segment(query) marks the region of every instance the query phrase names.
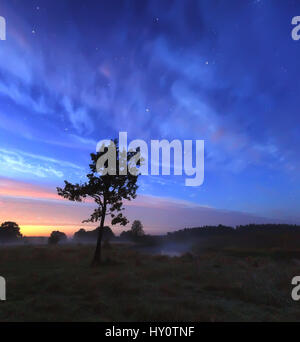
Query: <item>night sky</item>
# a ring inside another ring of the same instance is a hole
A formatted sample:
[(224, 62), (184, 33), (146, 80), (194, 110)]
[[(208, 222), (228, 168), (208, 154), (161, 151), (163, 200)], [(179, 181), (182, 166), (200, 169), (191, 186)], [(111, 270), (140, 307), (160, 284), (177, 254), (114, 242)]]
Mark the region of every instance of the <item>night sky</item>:
[(109, 0), (0, 0), (0, 15), (6, 18), (8, 40), (0, 42), (0, 221), (10, 220), (18, 222), (24, 234), (45, 235), (57, 227), (69, 234), (81, 227), (88, 228), (80, 222), (90, 215), (92, 203), (76, 204), (57, 198), (55, 187), (63, 185), (64, 178), (75, 183), (84, 179), (89, 161), (89, 153), (94, 152), (98, 140), (118, 137), (120, 131), (128, 131), (128, 140), (179, 139), (205, 140), (205, 181), (201, 187), (186, 187), (182, 176), (141, 176), (137, 199), (126, 208), (129, 219), (140, 219), (144, 224), (146, 232), (156, 234), (180, 228), (212, 224), (225, 224), (234, 225), (255, 222), (277, 222), (300, 223), (300, 160), (299, 156), (300, 136), (300, 82), (299, 73), (300, 41), (291, 40), (292, 18), (300, 14), (300, 0), (209, 0), (205, 1), (181, 0), (151, 0), (125, 1)]

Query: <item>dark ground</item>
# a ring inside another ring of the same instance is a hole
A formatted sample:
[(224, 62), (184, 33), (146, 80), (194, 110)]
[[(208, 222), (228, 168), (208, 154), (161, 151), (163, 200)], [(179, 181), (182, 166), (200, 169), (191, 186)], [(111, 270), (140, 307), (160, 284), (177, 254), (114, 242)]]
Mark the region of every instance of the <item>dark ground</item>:
[(243, 241), (228, 241), (216, 237), (197, 242), (192, 249), (193, 253), (188, 253), (178, 257), (144, 254), (128, 248), (126, 245), (107, 245), (104, 251), (105, 260), (100, 268), (90, 268), (89, 264), (95, 246), (89, 245), (38, 246), (0, 247), (0, 275), (7, 279), (7, 301), (0, 303), (0, 321), (165, 321), (300, 321), (300, 302), (294, 302), (291, 298), (291, 279), (300, 273), (300, 249), (295, 248), (295, 235), (286, 235), (267, 240), (263, 249), (261, 241), (258, 247), (254, 246), (250, 238)]

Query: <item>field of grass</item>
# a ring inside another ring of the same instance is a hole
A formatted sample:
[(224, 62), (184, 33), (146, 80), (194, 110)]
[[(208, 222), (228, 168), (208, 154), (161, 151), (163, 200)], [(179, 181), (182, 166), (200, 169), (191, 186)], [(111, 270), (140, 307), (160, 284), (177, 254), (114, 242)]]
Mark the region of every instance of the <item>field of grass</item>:
[(0, 275), (7, 279), (7, 301), (0, 302), (0, 321), (152, 321), (300, 321), (300, 302), (294, 302), (291, 298), (291, 279), (300, 273), (300, 250), (268, 249), (211, 248), (201, 252), (198, 256), (187, 254), (180, 257), (154, 256), (140, 254), (121, 245), (114, 245), (104, 250), (105, 261), (100, 268), (89, 268), (94, 246), (87, 245), (67, 245), (63, 246), (42, 246), (0, 247)]

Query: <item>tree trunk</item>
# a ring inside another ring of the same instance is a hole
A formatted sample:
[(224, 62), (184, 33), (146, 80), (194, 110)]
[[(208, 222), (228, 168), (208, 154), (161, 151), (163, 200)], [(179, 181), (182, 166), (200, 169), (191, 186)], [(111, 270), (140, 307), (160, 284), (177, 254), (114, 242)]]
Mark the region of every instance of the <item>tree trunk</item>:
[(101, 256), (102, 242), (103, 230), (105, 218), (106, 212), (106, 210), (104, 210), (102, 215), (98, 233), (97, 242), (95, 253), (92, 262), (92, 266), (97, 266), (101, 264)]

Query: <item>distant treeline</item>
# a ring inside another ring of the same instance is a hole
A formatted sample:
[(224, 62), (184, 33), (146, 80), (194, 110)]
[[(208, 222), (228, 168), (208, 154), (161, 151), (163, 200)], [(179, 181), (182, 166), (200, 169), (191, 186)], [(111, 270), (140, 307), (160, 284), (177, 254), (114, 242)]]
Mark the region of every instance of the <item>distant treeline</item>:
[[(115, 236), (112, 230), (109, 226), (104, 226), (103, 236), (103, 240), (109, 241), (113, 240), (120, 241), (131, 241), (144, 244), (155, 244), (166, 240), (175, 241), (194, 239), (203, 237), (224, 235), (228, 236), (232, 235), (236, 235), (244, 233), (257, 233), (261, 232), (268, 233), (281, 233), (296, 232), (300, 233), (300, 225), (278, 224), (251, 224), (247, 225), (242, 225), (235, 227), (221, 225), (215, 226), (206, 226), (189, 228), (167, 233), (167, 235), (155, 236), (146, 234), (138, 235), (134, 235), (131, 230), (122, 232), (119, 237)], [(73, 241), (78, 242), (93, 242), (97, 240), (98, 232), (99, 228), (89, 231), (82, 228), (74, 234)]]
[(221, 225), (215, 226), (206, 226), (190, 228), (186, 228), (181, 230), (176, 231), (167, 233), (167, 239), (175, 240), (186, 239), (201, 237), (217, 235), (235, 235), (243, 233), (289, 233), (291, 232), (300, 233), (300, 225), (280, 224), (250, 224), (248, 225), (241, 225), (236, 227), (236, 228), (228, 226)]
[[(237, 236), (248, 235), (254, 236), (263, 232), (267, 237), (269, 234), (284, 233), (300, 233), (300, 225), (282, 224), (250, 224), (237, 226), (236, 228), (222, 225), (214, 226), (206, 226), (189, 228), (167, 233), (167, 235), (156, 236), (148, 235), (141, 230), (142, 234), (135, 234), (133, 230), (122, 232), (119, 238), (115, 235), (109, 226), (104, 226), (103, 237), (104, 241), (114, 240), (119, 241), (132, 241), (137, 243), (149, 245), (163, 242), (174, 241), (178, 242), (183, 241), (197, 239), (210, 236)], [(4, 222), (0, 227), (0, 243), (13, 242), (30, 242), (32, 238), (28, 237), (24, 239), (21, 234), (19, 226), (14, 222)], [(93, 242), (97, 240), (98, 232), (98, 228), (88, 231), (82, 228), (74, 234), (73, 241), (78, 242)], [(58, 231), (53, 231), (49, 239), (49, 242), (57, 243), (64, 240), (67, 241), (67, 238), (65, 234)]]

